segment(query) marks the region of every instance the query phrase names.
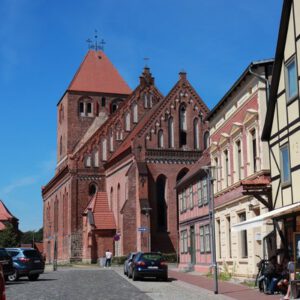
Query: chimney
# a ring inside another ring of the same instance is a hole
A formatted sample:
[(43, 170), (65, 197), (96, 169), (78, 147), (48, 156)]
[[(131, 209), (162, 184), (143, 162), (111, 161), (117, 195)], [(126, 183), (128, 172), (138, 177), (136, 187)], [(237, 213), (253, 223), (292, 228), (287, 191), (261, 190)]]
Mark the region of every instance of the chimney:
[(183, 69), (182, 71), (180, 71), (179, 75), (179, 79), (182, 80), (186, 80), (186, 73)]

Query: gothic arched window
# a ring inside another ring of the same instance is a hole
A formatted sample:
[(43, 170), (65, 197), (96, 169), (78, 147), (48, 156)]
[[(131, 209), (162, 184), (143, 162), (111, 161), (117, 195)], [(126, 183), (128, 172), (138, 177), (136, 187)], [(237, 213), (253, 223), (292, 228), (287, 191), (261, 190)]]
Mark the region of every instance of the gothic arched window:
[(163, 131), (161, 128), (158, 132), (158, 148), (163, 148), (164, 146), (164, 140)]
[(203, 139), (203, 143), (204, 149), (207, 149), (209, 145), (209, 133), (207, 130), (204, 134)]
[(125, 115), (125, 129), (126, 131), (130, 131), (130, 114), (128, 111)]
[(186, 109), (185, 105), (181, 105), (179, 109), (179, 146), (181, 147), (187, 144), (187, 124)]
[(132, 107), (133, 117), (133, 123), (137, 123), (138, 121), (138, 107), (137, 103), (134, 103)]
[(168, 120), (168, 144), (169, 148), (174, 148), (174, 122), (173, 117), (170, 117)]
[(113, 130), (110, 130), (109, 140), (110, 150), (111, 152), (114, 151), (114, 141), (113, 134)]
[(195, 119), (194, 120), (193, 125), (194, 129), (193, 127), (194, 135), (194, 149), (198, 149), (200, 148), (199, 141), (199, 122), (197, 118)]
[(107, 160), (107, 141), (105, 137), (102, 141), (102, 160), (105, 161)]

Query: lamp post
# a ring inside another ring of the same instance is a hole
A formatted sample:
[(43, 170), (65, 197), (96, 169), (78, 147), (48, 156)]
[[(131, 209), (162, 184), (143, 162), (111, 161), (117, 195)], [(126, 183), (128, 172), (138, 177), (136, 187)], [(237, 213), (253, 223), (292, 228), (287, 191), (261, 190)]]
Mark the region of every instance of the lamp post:
[(215, 226), (214, 205), (214, 191), (213, 187), (214, 181), (215, 180), (214, 175), (215, 167), (213, 166), (205, 166), (200, 168), (205, 171), (207, 175), (208, 184), (209, 206), (209, 216), (211, 232), (211, 241), (212, 261), (212, 265), (214, 272), (214, 293), (218, 295), (218, 268), (216, 258), (216, 253), (215, 232)]

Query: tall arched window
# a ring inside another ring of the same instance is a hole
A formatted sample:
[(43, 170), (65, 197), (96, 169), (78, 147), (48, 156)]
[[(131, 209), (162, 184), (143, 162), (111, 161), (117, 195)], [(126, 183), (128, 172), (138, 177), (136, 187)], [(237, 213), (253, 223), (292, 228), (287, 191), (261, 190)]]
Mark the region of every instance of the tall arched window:
[(173, 117), (170, 117), (168, 120), (168, 144), (169, 148), (174, 148), (174, 122)]
[(197, 118), (195, 120), (194, 118), (193, 128), (194, 126), (193, 130), (194, 128), (193, 132), (194, 130), (194, 149), (198, 149), (200, 148), (199, 141), (199, 122)]
[(158, 148), (163, 148), (164, 146), (164, 140), (163, 131), (161, 128), (158, 132)]
[(107, 141), (105, 137), (102, 141), (102, 160), (105, 161), (107, 160)]
[(94, 167), (99, 167), (99, 154), (98, 150), (96, 151), (95, 151), (93, 155)]
[(159, 230), (164, 231), (167, 229), (167, 208), (165, 196), (166, 182), (166, 178), (164, 175), (160, 175), (157, 180), (156, 184), (157, 196), (157, 225)]
[(117, 226), (119, 226), (119, 218), (120, 202), (120, 184), (118, 184), (117, 189)]
[(57, 197), (54, 203), (54, 232), (57, 233), (58, 231), (58, 213), (59, 209), (58, 206), (58, 200)]
[(125, 129), (126, 131), (130, 131), (130, 114), (128, 111), (125, 115)]
[(203, 139), (203, 144), (204, 150), (208, 148), (209, 144), (209, 133), (207, 130), (204, 134)]
[(133, 122), (136, 123), (138, 122), (138, 107), (137, 103), (134, 103), (132, 107), (133, 117)]
[(113, 130), (110, 130), (109, 140), (110, 150), (111, 152), (114, 151), (114, 141), (113, 134)]
[(68, 193), (65, 193), (63, 199), (63, 217), (64, 215), (63, 222), (63, 232), (65, 236), (68, 232)]
[(95, 183), (91, 183), (89, 186), (89, 196), (93, 196), (97, 191), (97, 185)]
[(186, 113), (186, 109), (185, 105), (181, 105), (179, 109), (179, 146), (181, 147), (187, 144), (187, 124)]
[(144, 97), (144, 108), (148, 108), (148, 96), (145, 92)]

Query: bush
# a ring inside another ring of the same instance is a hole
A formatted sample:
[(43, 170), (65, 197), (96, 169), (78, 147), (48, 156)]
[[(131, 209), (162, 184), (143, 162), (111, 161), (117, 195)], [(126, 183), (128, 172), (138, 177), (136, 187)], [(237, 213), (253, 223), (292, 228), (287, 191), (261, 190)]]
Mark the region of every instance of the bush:
[(125, 256), (116, 256), (118, 257), (113, 257), (112, 262), (113, 264), (122, 265), (123, 265), (127, 257)]

